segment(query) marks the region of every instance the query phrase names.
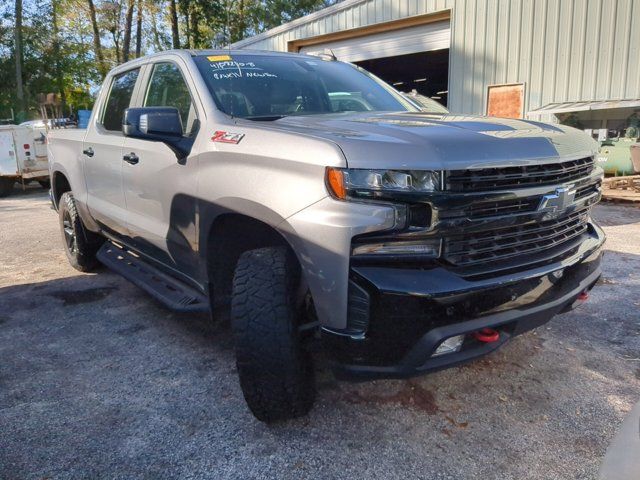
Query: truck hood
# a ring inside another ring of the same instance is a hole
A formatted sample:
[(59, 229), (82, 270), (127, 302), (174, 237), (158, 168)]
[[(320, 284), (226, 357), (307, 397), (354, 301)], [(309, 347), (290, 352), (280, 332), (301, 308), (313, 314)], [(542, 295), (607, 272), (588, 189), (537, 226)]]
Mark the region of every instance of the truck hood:
[(351, 113), (286, 117), (268, 124), (270, 128), (314, 136), (335, 142), (342, 150), (350, 168), (432, 169), (455, 169), (501, 167), (556, 161), (560, 158), (591, 156), (597, 152), (597, 144), (586, 134), (570, 127), (546, 124), (532, 121), (469, 116), (403, 112), (399, 113)]

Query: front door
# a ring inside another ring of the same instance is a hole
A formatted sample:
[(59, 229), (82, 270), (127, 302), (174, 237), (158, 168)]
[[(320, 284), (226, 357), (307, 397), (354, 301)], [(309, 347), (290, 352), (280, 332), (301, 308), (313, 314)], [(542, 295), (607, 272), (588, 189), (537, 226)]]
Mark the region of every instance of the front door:
[(101, 108), (101, 112), (93, 125), (89, 126), (83, 146), (84, 165), (88, 196), (87, 205), (93, 217), (106, 229), (122, 235), (127, 235), (127, 212), (122, 180), (123, 160), (123, 146), (125, 139), (122, 133), (122, 121), (124, 110), (130, 106), (140, 69), (138, 68), (116, 75), (112, 79), (108, 96)]
[[(163, 143), (133, 138), (126, 138), (122, 154), (132, 160), (123, 163), (123, 182), (128, 214), (128, 227), (135, 246), (138, 250), (191, 277), (196, 265), (197, 235), (195, 223), (196, 206), (195, 191), (197, 170), (197, 160), (191, 157), (183, 164), (178, 163), (175, 153)], [(176, 107), (181, 114), (184, 136), (192, 136), (197, 125), (197, 115), (189, 90), (179, 67), (174, 62), (162, 62), (153, 65), (142, 100), (142, 106), (149, 107), (163, 106)]]

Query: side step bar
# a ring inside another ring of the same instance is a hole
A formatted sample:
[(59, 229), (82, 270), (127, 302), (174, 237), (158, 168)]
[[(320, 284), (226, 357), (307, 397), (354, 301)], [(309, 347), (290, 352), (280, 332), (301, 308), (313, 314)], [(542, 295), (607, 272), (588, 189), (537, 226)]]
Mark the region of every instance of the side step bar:
[(208, 312), (210, 309), (207, 297), (194, 289), (166, 274), (125, 249), (106, 241), (97, 254), (97, 259), (107, 267), (125, 278), (148, 293), (160, 302), (172, 310), (180, 312)]

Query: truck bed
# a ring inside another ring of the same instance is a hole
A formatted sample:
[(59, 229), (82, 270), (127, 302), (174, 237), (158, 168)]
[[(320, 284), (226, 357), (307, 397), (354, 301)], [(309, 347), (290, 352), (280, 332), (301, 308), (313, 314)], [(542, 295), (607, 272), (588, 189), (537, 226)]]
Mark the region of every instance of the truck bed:
[(82, 146), (86, 133), (86, 129), (75, 129), (59, 129), (49, 130), (48, 135), (48, 149), (49, 163), (54, 162), (58, 158), (65, 158), (76, 159), (82, 150)]

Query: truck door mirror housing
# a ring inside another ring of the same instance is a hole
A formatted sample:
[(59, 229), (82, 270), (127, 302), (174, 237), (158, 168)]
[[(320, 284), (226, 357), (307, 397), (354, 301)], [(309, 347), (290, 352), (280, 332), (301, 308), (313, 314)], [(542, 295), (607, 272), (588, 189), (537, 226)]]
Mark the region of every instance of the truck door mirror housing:
[(123, 134), (126, 136), (150, 140), (157, 140), (162, 141), (166, 139), (173, 139), (182, 137), (183, 131), (181, 118), (178, 109), (173, 107), (144, 107), (140, 108), (130, 108), (125, 110), (123, 122)]
[(182, 121), (178, 109), (174, 107), (138, 107), (125, 109), (123, 120), (122, 129), (124, 136), (146, 140), (163, 142), (175, 153), (179, 163), (184, 163), (192, 147), (194, 135), (187, 137), (183, 136), (183, 130)]

